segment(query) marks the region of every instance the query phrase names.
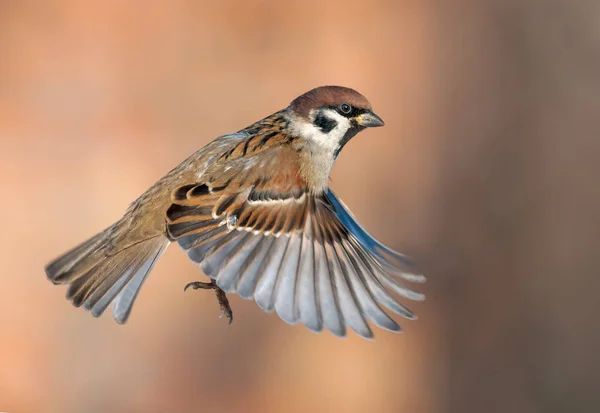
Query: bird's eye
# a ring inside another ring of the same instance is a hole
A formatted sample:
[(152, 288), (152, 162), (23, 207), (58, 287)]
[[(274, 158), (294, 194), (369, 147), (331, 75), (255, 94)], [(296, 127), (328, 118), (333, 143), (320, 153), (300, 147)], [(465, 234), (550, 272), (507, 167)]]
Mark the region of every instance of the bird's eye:
[(352, 111), (352, 106), (346, 103), (344, 103), (339, 106), (339, 110), (344, 114), (350, 114)]

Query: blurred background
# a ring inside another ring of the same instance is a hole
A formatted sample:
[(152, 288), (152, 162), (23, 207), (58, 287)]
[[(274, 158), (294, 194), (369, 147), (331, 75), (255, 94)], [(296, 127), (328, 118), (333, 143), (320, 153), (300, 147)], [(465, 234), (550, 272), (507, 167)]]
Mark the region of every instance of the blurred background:
[[(598, 305), (600, 237), (600, 5), (597, 1), (520, 0), (396, 1), (173, 1), (88, 2), (72, 0), (30, 1), (0, 0), (0, 212), (4, 218), (0, 247), (0, 412), (195, 411), (220, 412), (585, 412), (600, 411), (600, 310)], [(331, 184), (373, 236), (416, 258), (429, 281), (422, 288), (428, 300), (410, 306), (420, 321), (399, 320), (406, 331), (400, 336), (377, 329), (375, 341), (365, 341), (352, 334), (344, 340), (285, 324), (276, 315), (263, 313), (253, 302), (230, 296), (236, 320), (228, 327), (211, 292), (182, 292), (185, 283), (205, 278), (177, 247), (170, 248), (148, 279), (127, 326), (118, 326), (109, 315), (96, 319), (65, 301), (66, 288), (51, 286), (42, 269), (47, 262), (118, 219), (132, 200), (187, 156), (220, 134), (235, 131), (287, 105), (295, 96), (324, 83), (353, 87), (368, 97), (387, 127), (362, 133), (345, 148), (334, 169)]]

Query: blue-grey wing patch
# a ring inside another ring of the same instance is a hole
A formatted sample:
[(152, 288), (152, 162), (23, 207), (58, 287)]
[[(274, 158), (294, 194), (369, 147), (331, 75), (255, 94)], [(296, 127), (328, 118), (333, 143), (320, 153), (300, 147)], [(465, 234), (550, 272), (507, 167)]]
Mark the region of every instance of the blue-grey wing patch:
[(335, 194), (331, 189), (328, 189), (326, 196), (334, 208), (333, 212), (340, 221), (358, 240), (368, 251), (376, 257), (381, 264), (402, 278), (412, 282), (426, 282), (425, 276), (418, 274), (414, 274), (402, 271), (398, 264), (410, 267), (414, 266), (410, 258), (405, 255), (393, 250), (380, 242), (373, 237), (357, 222), (355, 218), (343, 202)]

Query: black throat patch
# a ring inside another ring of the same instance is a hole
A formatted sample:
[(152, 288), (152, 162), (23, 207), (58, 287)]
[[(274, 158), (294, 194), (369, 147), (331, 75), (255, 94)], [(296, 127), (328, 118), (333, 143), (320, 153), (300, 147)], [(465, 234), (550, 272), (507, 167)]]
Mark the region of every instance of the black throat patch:
[(365, 128), (358, 125), (353, 125), (346, 133), (340, 141), (338, 146), (337, 147), (334, 152), (334, 160), (338, 157), (340, 152), (347, 143), (358, 133), (364, 129)]

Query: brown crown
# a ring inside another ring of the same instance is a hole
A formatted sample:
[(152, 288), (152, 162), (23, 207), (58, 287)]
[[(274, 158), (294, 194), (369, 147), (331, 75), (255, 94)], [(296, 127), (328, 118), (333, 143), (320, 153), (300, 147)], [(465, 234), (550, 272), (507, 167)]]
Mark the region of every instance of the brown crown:
[(347, 103), (357, 108), (371, 110), (371, 104), (364, 96), (352, 89), (339, 86), (322, 86), (311, 90), (293, 100), (290, 105), (291, 110), (295, 112), (299, 116), (307, 118), (311, 110), (327, 106), (337, 106), (343, 103)]

